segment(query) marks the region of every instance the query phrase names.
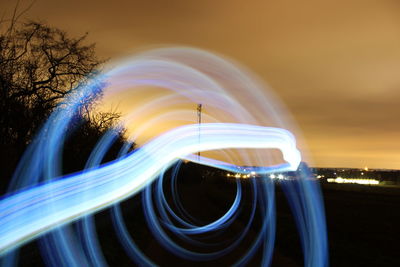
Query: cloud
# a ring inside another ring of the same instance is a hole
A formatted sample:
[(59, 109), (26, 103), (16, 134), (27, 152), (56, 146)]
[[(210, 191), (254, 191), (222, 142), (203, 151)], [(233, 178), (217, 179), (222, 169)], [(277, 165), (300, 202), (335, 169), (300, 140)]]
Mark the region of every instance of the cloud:
[[(397, 144), (398, 140), (393, 133), (400, 133), (398, 103), (400, 87), (400, 31), (399, 2), (391, 0), (373, 1), (362, 0), (308, 1), (252, 1), (246, 4), (242, 1), (187, 1), (183, 0), (165, 1), (158, 0), (148, 1), (59, 1), (43, 0), (37, 2), (29, 13), (29, 17), (44, 20), (51, 24), (64, 29), (74, 36), (90, 31), (90, 41), (96, 41), (100, 56), (113, 58), (129, 54), (135, 50), (148, 46), (163, 44), (189, 45), (212, 50), (228, 56), (247, 66), (273, 87), (292, 112), (303, 130), (317, 164), (323, 165), (364, 166), (366, 157), (369, 165), (400, 169), (400, 163), (390, 162), (383, 155), (400, 158), (400, 151), (396, 152), (390, 149), (390, 144)], [(374, 147), (371, 151), (365, 150), (359, 151), (357, 147)], [(383, 137), (387, 140), (384, 145), (380, 142)], [(347, 146), (341, 153), (337, 148)], [(0, 8), (11, 3), (1, 3)], [(326, 151), (322, 157), (320, 150)]]

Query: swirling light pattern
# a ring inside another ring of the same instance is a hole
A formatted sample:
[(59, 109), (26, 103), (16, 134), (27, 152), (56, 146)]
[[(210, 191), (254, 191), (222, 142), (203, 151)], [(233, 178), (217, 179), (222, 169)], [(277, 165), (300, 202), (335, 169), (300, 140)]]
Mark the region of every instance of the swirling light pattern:
[[(50, 117), (28, 149), (15, 173), (10, 189), (12, 192), (0, 201), (0, 250), (5, 266), (16, 262), (16, 248), (35, 238), (41, 237), (42, 250), (49, 265), (79, 266), (84, 265), (107, 266), (97, 238), (94, 220), (90, 215), (100, 210), (110, 207), (116, 232), (125, 250), (134, 262), (142, 266), (152, 266), (158, 264), (140, 250), (130, 235), (122, 218), (121, 209), (117, 203), (142, 191), (142, 201), (146, 219), (154, 236), (164, 248), (178, 257), (194, 261), (210, 261), (227, 254), (240, 244), (250, 229), (257, 209), (260, 213), (264, 222), (256, 238), (234, 265), (245, 265), (260, 248), (263, 252), (262, 265), (271, 264), (275, 231), (274, 184), (268, 177), (262, 185), (252, 180), (253, 199), (248, 222), (236, 239), (222, 249), (216, 250), (211, 247), (209, 252), (193, 251), (176, 243), (167, 232), (171, 232), (191, 246), (206, 247), (210, 245), (193, 237), (197, 235), (226, 230), (236, 218), (242, 198), (242, 183), (237, 179), (236, 195), (232, 204), (225, 214), (215, 221), (205, 225), (198, 224), (185, 210), (180, 202), (176, 189), (177, 177), (182, 159), (236, 173), (250, 173), (249, 168), (244, 168), (239, 165), (258, 166), (250, 169), (264, 175), (273, 171), (297, 171), (301, 158), (294, 136), (288, 131), (290, 118), (273, 95), (248, 73), (224, 59), (204, 51), (187, 48), (169, 48), (150, 51), (125, 61), (101, 75), (95, 80), (78, 88)], [(88, 159), (85, 171), (63, 176), (61, 158), (66, 131), (84, 99), (101, 88), (105, 83), (109, 94), (117, 94), (127, 90), (138, 92), (139, 96), (144, 94), (149, 87), (163, 88), (168, 93), (154, 98), (125, 116), (121, 126), (136, 123), (132, 141), (159, 125), (170, 121), (172, 126), (178, 122), (182, 125), (147, 140), (137, 151), (129, 152), (129, 142), (120, 150), (120, 158), (109, 163), (101, 165), (104, 156), (118, 135), (118, 126), (103, 136)], [(318, 185), (303, 171), (295, 182), (286, 182), (282, 184), (295, 216), (302, 243), (305, 266), (327, 266), (327, 244), (323, 205)], [(193, 124), (193, 112), (187, 109), (189, 103), (203, 103), (207, 108), (202, 125)], [(172, 166), (171, 189), (177, 211), (166, 200), (163, 186), (164, 172)], [(270, 166), (274, 161), (266, 149), (278, 149), (282, 154), (285, 163)], [(217, 157), (199, 156), (192, 154), (199, 151), (217, 151)], [(70, 223), (79, 219), (77, 236)], [(136, 122), (141, 118), (147, 118), (141, 125)]]

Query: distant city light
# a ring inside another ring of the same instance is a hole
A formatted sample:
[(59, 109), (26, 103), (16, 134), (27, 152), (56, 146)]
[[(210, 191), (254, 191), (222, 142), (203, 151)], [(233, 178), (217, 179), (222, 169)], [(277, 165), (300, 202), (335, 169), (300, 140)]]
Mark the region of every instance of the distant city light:
[(355, 184), (372, 185), (376, 185), (380, 183), (378, 180), (372, 179), (356, 179), (350, 178), (352, 179), (339, 177), (337, 178), (329, 178), (326, 180), (330, 183), (350, 183)]

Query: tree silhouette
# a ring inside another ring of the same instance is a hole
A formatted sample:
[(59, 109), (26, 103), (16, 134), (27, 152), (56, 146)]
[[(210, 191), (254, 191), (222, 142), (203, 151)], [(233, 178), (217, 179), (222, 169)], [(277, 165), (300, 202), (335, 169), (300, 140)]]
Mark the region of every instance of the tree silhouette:
[[(69, 38), (65, 32), (36, 22), (30, 22), (22, 25), (20, 29), (11, 26), (0, 37), (0, 122), (3, 127), (1, 132), (2, 142), (9, 143), (27, 144), (37, 128), (63, 98), (81, 83), (91, 78), (96, 74), (96, 70), (102, 62), (97, 59), (94, 54), (94, 45), (83, 45), (86, 35), (76, 39)], [(91, 99), (85, 99), (92, 104), (100, 96), (94, 94)]]
[[(85, 44), (86, 34), (78, 38), (71, 38), (62, 30), (37, 22), (19, 23), (15, 20), (19, 17), (14, 14), (9, 25), (0, 34), (0, 158), (0, 165), (3, 175), (9, 177), (13, 171), (21, 155), (41, 125), (60, 102), (67, 96), (75, 92), (77, 87), (94, 78), (103, 62), (96, 57), (94, 44)], [(78, 117), (78, 133), (74, 135), (77, 142), (70, 145), (80, 146), (80, 150), (90, 150), (98, 138), (119, 119), (120, 114), (113, 112), (94, 112), (93, 107), (101, 97), (103, 88), (100, 84), (95, 92), (84, 98)], [(119, 142), (123, 142), (123, 131), (121, 131)], [(0, 26), (4, 26), (6, 22), (0, 20)], [(76, 166), (84, 166), (83, 161)], [(74, 151), (73, 147), (68, 151)], [(79, 168), (75, 166), (70, 169)]]

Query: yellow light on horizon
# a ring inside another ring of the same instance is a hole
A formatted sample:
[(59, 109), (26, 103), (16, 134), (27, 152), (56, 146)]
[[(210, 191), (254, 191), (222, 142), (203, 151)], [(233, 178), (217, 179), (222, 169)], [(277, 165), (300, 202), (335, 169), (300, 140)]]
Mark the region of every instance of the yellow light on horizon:
[(338, 178), (329, 178), (326, 180), (330, 183), (349, 183), (354, 184), (371, 185), (376, 185), (380, 183), (378, 180), (372, 179), (358, 179), (337, 177)]

